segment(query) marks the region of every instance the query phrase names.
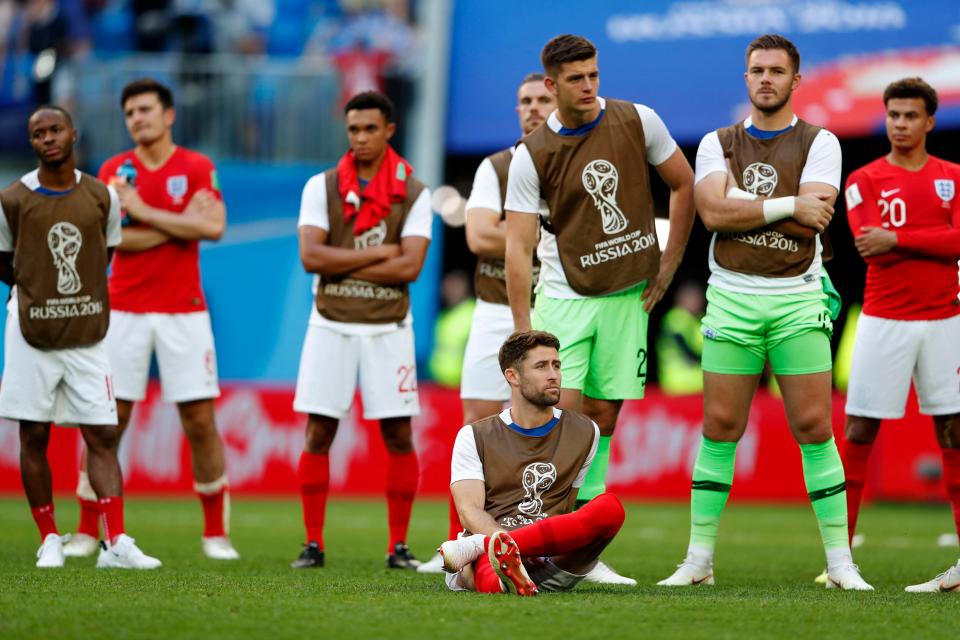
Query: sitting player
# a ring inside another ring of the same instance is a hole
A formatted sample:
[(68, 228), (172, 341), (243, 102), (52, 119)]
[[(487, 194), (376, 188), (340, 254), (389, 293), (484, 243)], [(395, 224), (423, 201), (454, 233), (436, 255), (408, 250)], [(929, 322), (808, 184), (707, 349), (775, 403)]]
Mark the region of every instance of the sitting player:
[(575, 501), (595, 455), (599, 439), (598, 425), (579, 413), (554, 408), (560, 397), (559, 340), (547, 332), (530, 331), (513, 334), (499, 350), (500, 367), (511, 388), (511, 407), (500, 414), (463, 427), (456, 438), (451, 466), (451, 490), (459, 515), (467, 530), (456, 540), (444, 542), (440, 549), (450, 589), (494, 593), (508, 592), (527, 597), (539, 591), (569, 591), (595, 567), (601, 552), (620, 530), (626, 516), (620, 501), (611, 493), (602, 493), (574, 512)]

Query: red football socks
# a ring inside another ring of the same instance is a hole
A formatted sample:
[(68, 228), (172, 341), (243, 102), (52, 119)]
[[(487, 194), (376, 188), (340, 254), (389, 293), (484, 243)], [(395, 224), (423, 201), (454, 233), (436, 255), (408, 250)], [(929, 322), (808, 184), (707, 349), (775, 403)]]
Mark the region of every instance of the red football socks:
[(464, 531), (463, 530), (452, 494), (449, 494), (449, 521), (448, 540), (455, 540), (460, 532)]
[(503, 589), (501, 581), (495, 570), (485, 556), (474, 563), (474, 580), (476, 593), (502, 593)]
[(80, 521), (78, 526), (77, 533), (89, 535), (90, 537), (99, 538), (99, 519), (100, 515), (99, 506), (97, 501), (78, 498), (80, 509)]
[(54, 507), (53, 503), (35, 508), (31, 508), (31, 513), (39, 530), (41, 541), (45, 539), (48, 534), (59, 534), (55, 521), (54, 514)]
[(943, 475), (945, 487), (952, 507), (957, 533), (960, 535), (960, 449), (941, 449), (944, 470)]
[(303, 451), (300, 457), (297, 473), (300, 487), (304, 523), (306, 531), (307, 543), (316, 542), (320, 550), (324, 549), (323, 533), (327, 498), (329, 490), (329, 456), (325, 454), (313, 454)]
[(113, 496), (111, 497), (102, 498), (98, 501), (101, 517), (101, 523), (103, 527), (104, 537), (112, 546), (115, 543), (118, 536), (125, 533), (124, 522), (124, 517), (123, 500), (122, 496)]
[[(596, 497), (575, 512), (546, 518), (535, 523), (518, 528), (510, 533), (524, 557), (559, 555), (572, 552), (599, 541), (614, 537), (620, 529), (625, 519), (625, 512), (619, 499), (611, 493), (605, 493)], [(485, 544), (490, 541), (487, 537)]]
[(227, 497), (227, 487), (225, 485), (220, 489), (212, 493), (197, 493), (201, 503), (204, 516), (204, 537), (219, 537), (226, 536), (225, 504)]
[(844, 439), (840, 450), (845, 476), (848, 519), (848, 532), (851, 542), (854, 535), (861, 501), (862, 494), (867, 475), (869, 457), (874, 444), (857, 444)]
[(389, 537), (388, 553), (392, 553), (397, 543), (406, 541), (411, 511), (419, 479), (419, 470), (417, 457), (415, 452), (397, 454), (388, 452), (388, 463), (386, 481), (386, 490), (388, 517)]

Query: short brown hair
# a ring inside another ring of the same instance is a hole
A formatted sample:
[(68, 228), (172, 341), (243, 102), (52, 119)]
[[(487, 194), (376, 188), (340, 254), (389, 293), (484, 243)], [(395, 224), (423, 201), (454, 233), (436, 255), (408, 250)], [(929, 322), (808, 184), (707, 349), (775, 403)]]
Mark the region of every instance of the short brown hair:
[(121, 96), (121, 108), (124, 108), (127, 101), (131, 98), (141, 94), (152, 93), (156, 94), (164, 109), (174, 108), (174, 101), (172, 91), (166, 86), (154, 79), (148, 77), (136, 80), (128, 84), (123, 88)]
[(920, 77), (909, 77), (893, 82), (886, 87), (882, 96), (885, 107), (890, 99), (901, 98), (920, 98), (924, 100), (926, 111), (928, 116), (934, 116), (938, 107), (938, 95), (935, 89)]
[(793, 73), (798, 73), (800, 69), (800, 55), (796, 47), (790, 40), (783, 36), (776, 34), (766, 34), (758, 37), (749, 44), (746, 50), (746, 60), (748, 65), (752, 53), (757, 50), (784, 50), (788, 55), (791, 60), (793, 67)]
[(539, 72), (532, 72), (525, 75), (520, 84), (520, 87), (528, 83), (535, 82), (543, 82), (545, 78), (544, 74)]
[(506, 340), (499, 350), (498, 359), (502, 371), (511, 368), (516, 368), (525, 357), (528, 352), (538, 346), (546, 346), (559, 350), (560, 344), (556, 336), (547, 332), (534, 330), (523, 332), (515, 332)]
[(552, 38), (544, 47), (541, 54), (541, 61), (546, 74), (556, 74), (563, 64), (591, 59), (597, 55), (597, 50), (593, 43), (583, 37), (570, 34), (565, 34)]

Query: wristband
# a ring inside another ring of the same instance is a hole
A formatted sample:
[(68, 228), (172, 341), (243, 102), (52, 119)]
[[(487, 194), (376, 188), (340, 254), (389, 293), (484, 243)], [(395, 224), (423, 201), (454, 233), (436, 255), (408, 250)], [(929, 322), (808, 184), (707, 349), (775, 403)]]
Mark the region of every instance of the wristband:
[(740, 189), (737, 187), (732, 187), (726, 192), (726, 197), (731, 199), (750, 200), (756, 200), (757, 196), (744, 190)]
[(767, 199), (763, 201), (763, 213), (765, 221), (769, 224), (792, 216), (795, 210), (795, 197), (789, 196), (785, 197)]

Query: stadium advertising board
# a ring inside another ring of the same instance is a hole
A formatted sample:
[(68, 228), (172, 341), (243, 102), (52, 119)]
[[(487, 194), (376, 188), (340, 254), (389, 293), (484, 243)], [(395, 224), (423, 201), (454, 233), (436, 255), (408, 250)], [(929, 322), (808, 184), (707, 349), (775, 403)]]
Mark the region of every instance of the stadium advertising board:
[(474, 155), (505, 147), (515, 140), (517, 125), (512, 108), (517, 85), (526, 72), (540, 69), (539, 50), (550, 37), (571, 31), (589, 38), (598, 46), (602, 94), (644, 103), (658, 111), (677, 140), (683, 144), (696, 144), (704, 133), (746, 116), (748, 106), (742, 78), (746, 45), (758, 34), (773, 32), (784, 34), (799, 46), (803, 79), (793, 105), (800, 116), (843, 137), (867, 135), (883, 130), (883, 108), (879, 99), (886, 84), (903, 76), (922, 75), (940, 91), (942, 106), (937, 115), (939, 128), (960, 127), (960, 3), (949, 0), (918, 2), (879, 0), (851, 2), (824, 0), (792, 2), (693, 1), (652, 1), (640, 3), (595, 0), (587, 5), (569, 0), (555, 1), (548, 12), (540, 4), (493, 1), (456, 3), (451, 51), (450, 98), (448, 114), (448, 151)]
[[(615, 434), (607, 479), (610, 489), (625, 498), (680, 500), (689, 499), (690, 473), (701, 437), (702, 397), (668, 397), (650, 388), (646, 400), (626, 402)], [(217, 421), (224, 440), (231, 488), (235, 494), (298, 494), (296, 468), (302, 446), (305, 417), (292, 411), (293, 388), (271, 388), (227, 384), (217, 402)], [(188, 446), (183, 436), (176, 407), (160, 402), (159, 388), (152, 385), (146, 401), (137, 404), (119, 453), (127, 490), (134, 493), (191, 494), (193, 485)], [(753, 404), (749, 427), (738, 448), (733, 495), (736, 500), (806, 501), (800, 454), (787, 426), (782, 401), (761, 391)], [(927, 418), (919, 416), (912, 400), (906, 418), (889, 424), (880, 436), (871, 463), (867, 494), (882, 499), (945, 500), (939, 476), (940, 455)], [(360, 420), (360, 397), (350, 415), (342, 422), (330, 454), (331, 492), (341, 496), (381, 496), (383, 491), (386, 454), (376, 423)], [(440, 497), (446, 494), (453, 441), (462, 422), (458, 392), (427, 384), (420, 387), (422, 414), (412, 422), (421, 471), (419, 495)], [(57, 428), (51, 437), (50, 456), (55, 490), (73, 492), (81, 443), (77, 430)], [(18, 430), (9, 422), (0, 428), (0, 493), (20, 493)], [(843, 398), (838, 394), (833, 401), (833, 422), (838, 432), (843, 424)]]

